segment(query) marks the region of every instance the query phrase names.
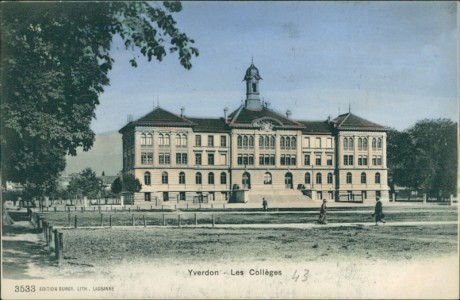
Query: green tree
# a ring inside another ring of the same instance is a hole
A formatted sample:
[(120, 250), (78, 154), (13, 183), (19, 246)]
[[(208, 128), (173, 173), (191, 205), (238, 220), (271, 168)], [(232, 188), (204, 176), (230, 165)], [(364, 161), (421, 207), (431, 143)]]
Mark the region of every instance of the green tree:
[(95, 172), (90, 168), (86, 168), (79, 173), (78, 176), (73, 177), (70, 182), (68, 188), (68, 192), (76, 197), (80, 197), (87, 196), (91, 198), (95, 198), (100, 195), (101, 185), (101, 181), (96, 176)]
[(1, 127), (2, 180), (22, 183), (44, 196), (65, 167), (65, 154), (76, 155), (77, 146), (86, 151), (92, 147), (95, 136), (89, 125), (95, 116), (94, 110), (99, 103), (99, 96), (109, 83), (108, 73), (114, 62), (110, 54), (113, 35), (121, 36), (127, 49), (133, 50), (133, 57), (130, 61), (133, 66), (137, 66), (137, 61), (142, 55), (150, 62), (153, 58), (160, 61), (169, 53), (177, 53), (181, 65), (188, 69), (192, 67), (191, 58), (198, 55), (198, 50), (192, 46), (194, 41), (178, 29), (172, 15), (182, 10), (181, 4), (177, 2), (166, 2), (162, 4), (145, 2), (7, 2), (2, 4), (1, 102)]
[(406, 131), (400, 132), (394, 130), (388, 131), (388, 143), (387, 150), (389, 174), (392, 179), (390, 186), (394, 184), (422, 191), (428, 195), (440, 198), (449, 196), (456, 193), (457, 177), (457, 169), (458, 165), (457, 158), (457, 123), (447, 119), (430, 120), (426, 119), (418, 122)]
[(111, 190), (114, 194), (118, 194), (122, 192), (122, 188), (123, 188), (121, 179), (119, 178), (121, 177), (117, 177), (113, 182), (111, 186)]
[(140, 182), (134, 175), (130, 174), (125, 174), (123, 177), (123, 191), (129, 192), (131, 193), (135, 193), (140, 191), (142, 187), (142, 185)]

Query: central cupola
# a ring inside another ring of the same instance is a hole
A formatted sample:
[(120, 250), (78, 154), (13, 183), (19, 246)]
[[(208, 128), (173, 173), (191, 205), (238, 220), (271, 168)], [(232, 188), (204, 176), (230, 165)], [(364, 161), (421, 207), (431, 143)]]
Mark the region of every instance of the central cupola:
[(249, 110), (260, 111), (263, 107), (260, 99), (259, 90), (259, 80), (263, 78), (259, 75), (259, 71), (252, 62), (250, 66), (246, 71), (245, 78), (244, 76), (244, 81), (246, 81), (246, 95), (245, 108)]

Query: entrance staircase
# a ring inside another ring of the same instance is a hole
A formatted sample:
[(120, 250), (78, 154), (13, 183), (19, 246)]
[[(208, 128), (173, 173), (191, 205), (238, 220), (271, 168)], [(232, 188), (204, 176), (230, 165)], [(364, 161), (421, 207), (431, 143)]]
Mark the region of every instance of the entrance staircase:
[(294, 207), (303, 206), (307, 204), (317, 203), (308, 196), (304, 195), (300, 190), (290, 189), (279, 189), (265, 188), (263, 189), (254, 189), (247, 191), (247, 202), (253, 204), (262, 203), (262, 199), (265, 198), (268, 202), (269, 207), (274, 205), (279, 206)]

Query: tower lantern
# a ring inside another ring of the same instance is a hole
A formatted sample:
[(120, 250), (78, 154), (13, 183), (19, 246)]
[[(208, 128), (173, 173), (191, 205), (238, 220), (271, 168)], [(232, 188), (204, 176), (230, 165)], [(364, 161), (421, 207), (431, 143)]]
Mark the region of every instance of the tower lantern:
[(256, 110), (254, 111), (262, 110), (263, 106), (260, 99), (259, 86), (259, 80), (263, 78), (259, 75), (259, 71), (252, 62), (250, 66), (246, 71), (245, 78), (244, 76), (244, 81), (246, 81), (246, 96), (245, 107), (250, 110)]

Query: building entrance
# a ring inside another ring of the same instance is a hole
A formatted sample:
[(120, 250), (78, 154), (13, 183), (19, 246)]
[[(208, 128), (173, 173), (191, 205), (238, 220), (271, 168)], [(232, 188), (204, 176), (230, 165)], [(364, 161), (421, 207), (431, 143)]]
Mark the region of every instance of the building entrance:
[(293, 177), (292, 173), (286, 173), (285, 178), (285, 187), (288, 189), (293, 189)]
[(251, 184), (250, 175), (248, 172), (245, 172), (242, 177), (242, 185), (243, 189), (249, 189), (251, 188)]

